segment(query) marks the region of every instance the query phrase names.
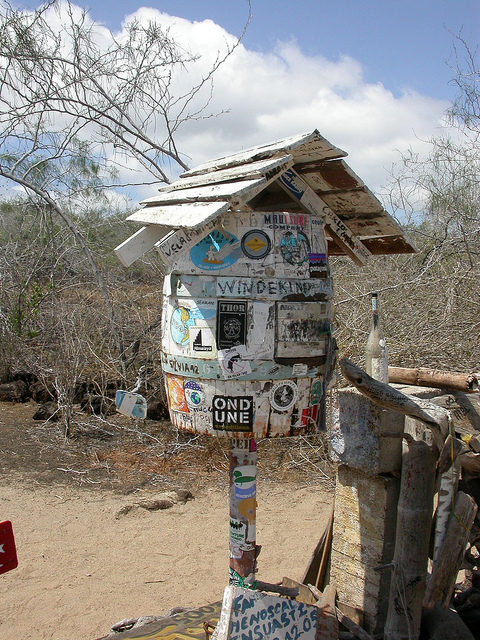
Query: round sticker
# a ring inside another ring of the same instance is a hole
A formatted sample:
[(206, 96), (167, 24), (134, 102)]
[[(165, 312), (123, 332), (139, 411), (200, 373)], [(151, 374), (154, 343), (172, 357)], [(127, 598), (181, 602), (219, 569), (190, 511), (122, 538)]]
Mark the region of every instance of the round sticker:
[(217, 229), (215, 229), (196, 244), (191, 250), (190, 254), (192, 262), (200, 269), (210, 271), (223, 269), (232, 265), (237, 261), (241, 254), (240, 247), (240, 241), (234, 235), (227, 233), (223, 233)]
[(204, 394), (203, 389), (200, 384), (193, 380), (188, 380), (184, 385), (185, 395), (186, 401), (189, 406), (193, 408), (197, 407), (203, 403), (204, 398)]
[(270, 402), (273, 408), (281, 412), (285, 412), (295, 405), (298, 395), (298, 387), (294, 382), (290, 380), (276, 382), (272, 388), (270, 394)]
[(295, 233), (288, 231), (283, 235), (280, 246), (281, 253), (284, 260), (288, 263), (294, 265), (301, 265), (309, 260), (310, 244), (306, 235), (301, 230)]
[(249, 259), (260, 260), (267, 256), (271, 250), (271, 240), (267, 233), (261, 230), (250, 230), (242, 237), (241, 246), (243, 252)]

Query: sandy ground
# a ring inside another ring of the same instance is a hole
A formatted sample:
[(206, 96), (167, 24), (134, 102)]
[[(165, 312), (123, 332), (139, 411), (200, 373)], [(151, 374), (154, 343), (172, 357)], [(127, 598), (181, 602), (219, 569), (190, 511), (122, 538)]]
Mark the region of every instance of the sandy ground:
[[(228, 578), (228, 502), (225, 482), (196, 482), (195, 470), (189, 470), (189, 487), (195, 498), (166, 510), (149, 511), (136, 507), (122, 514), (122, 509), (146, 497), (155, 498), (166, 489), (157, 482), (144, 480), (132, 491), (116, 491), (110, 485), (78, 483), (79, 474), (57, 471), (74, 468), (76, 459), (70, 449), (67, 453), (70, 467), (62, 466), (62, 459), (54, 460), (44, 437), (28, 420), (28, 408), (19, 416), (3, 404), (0, 408), (0, 431), (9, 439), (0, 440), (2, 463), (0, 470), (0, 519), (13, 521), (19, 560), (19, 568), (0, 576), (0, 639), (5, 640), (92, 640), (107, 635), (112, 624), (126, 618), (165, 614), (174, 606), (199, 606), (221, 600)], [(319, 483), (292, 481), (282, 477), (277, 481), (260, 481), (258, 492), (257, 543), (262, 545), (257, 578), (276, 583), (286, 576), (300, 580), (328, 518), (331, 494)], [(135, 476), (144, 473), (137, 468), (129, 471), (129, 483), (135, 485)], [(16, 443), (13, 435), (15, 424), (25, 441)], [(85, 456), (85, 444), (81, 442), (75, 455)], [(57, 473), (48, 474), (48, 465), (56, 464)], [(45, 462), (40, 470), (33, 460)], [(21, 455), (30, 447), (30, 458)], [(61, 481), (62, 472), (72, 481)], [(46, 448), (51, 454), (43, 460)]]

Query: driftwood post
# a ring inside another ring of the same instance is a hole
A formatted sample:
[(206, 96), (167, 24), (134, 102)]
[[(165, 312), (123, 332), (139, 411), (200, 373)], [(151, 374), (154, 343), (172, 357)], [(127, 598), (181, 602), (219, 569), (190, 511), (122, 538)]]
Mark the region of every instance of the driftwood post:
[[(423, 599), (425, 591), (428, 561), (428, 551), (433, 505), (435, 470), (436, 459), (431, 446), (422, 440), (416, 440), (407, 432), (403, 453), (400, 497), (398, 507), (396, 539), (388, 614), (384, 634), (385, 640), (414, 640), (419, 637)], [(406, 431), (417, 432), (423, 430), (423, 423), (416, 418), (406, 417)]]

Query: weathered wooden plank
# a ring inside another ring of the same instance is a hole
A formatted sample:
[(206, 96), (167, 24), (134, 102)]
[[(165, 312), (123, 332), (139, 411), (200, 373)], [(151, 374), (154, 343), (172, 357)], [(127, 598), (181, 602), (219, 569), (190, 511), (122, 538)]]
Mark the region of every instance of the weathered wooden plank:
[(146, 224), (154, 224), (168, 226), (173, 228), (186, 227), (195, 228), (206, 224), (224, 213), (230, 209), (230, 203), (223, 201), (218, 201), (214, 202), (197, 202), (185, 204), (146, 207), (127, 217), (127, 220), (139, 222)]
[[(352, 620), (338, 607), (336, 607), (335, 611), (339, 622), (352, 632), (353, 635), (361, 640), (373, 640), (372, 636), (371, 636), (362, 628)], [(321, 592), (312, 585), (308, 585), (313, 594), (320, 600), (322, 595)]]
[(319, 607), (319, 614), (317, 618), (317, 626), (315, 640), (338, 640), (339, 626), (336, 614), (336, 589), (332, 584), (326, 586), (316, 605)]
[(214, 184), (242, 179), (249, 179), (257, 177), (265, 177), (269, 179), (293, 165), (293, 157), (290, 153), (277, 158), (264, 160), (245, 164), (225, 169), (183, 178), (161, 189), (161, 193), (208, 184)]
[(114, 252), (125, 267), (128, 267), (150, 250), (164, 237), (170, 232), (170, 228), (166, 226), (156, 225), (152, 225), (143, 227), (115, 248)]
[[(388, 611), (384, 633), (385, 640), (403, 640), (408, 637), (414, 640), (419, 637), (422, 607), (426, 583), (430, 534), (433, 505), (435, 466), (436, 461), (432, 448), (423, 441), (410, 437), (404, 447), (402, 464), (401, 487), (397, 513), (397, 523), (395, 541), (395, 548)], [(414, 423), (424, 424), (420, 420), (407, 416), (406, 421), (406, 431), (411, 432), (421, 428)]]
[(341, 369), (344, 376), (362, 393), (378, 404), (387, 408), (392, 409), (417, 418), (427, 423), (436, 438), (437, 443), (441, 449), (450, 429), (451, 418), (449, 412), (431, 402), (407, 395), (388, 385), (373, 379), (364, 371), (348, 359), (344, 357), (341, 361)]
[(254, 147), (244, 151), (207, 162), (192, 169), (182, 174), (183, 178), (228, 168), (255, 161), (273, 157), (280, 153), (292, 153), (296, 162), (303, 162), (327, 158), (343, 157), (348, 154), (328, 142), (317, 130), (311, 133), (292, 136), (282, 140)]
[[(169, 373), (181, 375), (185, 375), (189, 377), (211, 379), (223, 379), (223, 372), (217, 360), (211, 359), (197, 359), (193, 360), (189, 357), (162, 353), (162, 368), (165, 373)], [(252, 362), (252, 371), (242, 376), (242, 380), (275, 380), (290, 379), (294, 376), (299, 377), (293, 370), (294, 365), (281, 365), (273, 360)], [(322, 375), (323, 371), (322, 367), (316, 366), (308, 366), (304, 376), (309, 376)]]
[(399, 488), (399, 479), (389, 475), (381, 476), (368, 475), (340, 464), (337, 475), (330, 573), (330, 581), (335, 584), (341, 600), (361, 609), (365, 612), (365, 629), (372, 634), (382, 631), (387, 612), (391, 571), (375, 571), (378, 566), (390, 563), (393, 557), (395, 538), (396, 516)]
[(140, 202), (148, 208), (153, 205), (163, 206), (181, 203), (208, 202), (222, 200), (227, 200), (233, 205), (237, 205), (253, 197), (266, 186), (267, 180), (263, 177), (254, 179), (231, 182), (224, 182), (217, 184), (210, 184), (197, 186), (180, 190), (170, 191), (162, 191), (157, 195)]
[(456, 495), (454, 513), (450, 520), (444, 542), (443, 550), (438, 559), (434, 564), (423, 602), (423, 607), (432, 608), (436, 602), (441, 602), (445, 609), (449, 606), (453, 593), (458, 572), (461, 566), (472, 527), (477, 511), (477, 506), (472, 497), (460, 490)]
[(439, 559), (444, 543), (449, 521), (451, 517), (460, 478), (460, 460), (457, 456), (448, 470), (440, 475), (440, 482), (438, 492), (438, 503), (436, 511), (433, 559), (434, 564)]
[[(101, 640), (133, 640), (164, 640), (168, 638), (183, 638), (187, 637), (193, 640), (205, 640), (205, 623), (215, 626), (219, 620), (222, 606), (222, 601), (193, 609), (189, 609), (178, 613), (160, 617), (140, 626), (131, 628), (114, 625), (112, 632)], [(132, 619), (130, 623), (134, 623), (138, 620)]]
[(371, 254), (361, 242), (350, 230), (347, 226), (322, 200), (315, 192), (293, 169), (289, 169), (277, 179), (277, 183), (303, 207), (308, 212), (318, 215), (324, 219), (327, 229), (334, 239), (349, 257), (350, 256), (358, 266), (364, 266)]
[(332, 191), (361, 189), (365, 186), (364, 182), (360, 178), (343, 159), (329, 159), (315, 162), (304, 163), (300, 166), (297, 166), (297, 170), (312, 188), (328, 192)]

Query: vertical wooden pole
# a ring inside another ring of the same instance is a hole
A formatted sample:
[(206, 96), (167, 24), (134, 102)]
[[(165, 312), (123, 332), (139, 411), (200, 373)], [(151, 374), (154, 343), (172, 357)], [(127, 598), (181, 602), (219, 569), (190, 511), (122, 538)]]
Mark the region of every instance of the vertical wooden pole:
[(409, 434), (413, 433), (417, 436), (425, 430), (421, 421), (415, 418), (406, 417), (406, 430), (409, 436), (403, 447), (401, 485), (398, 508), (395, 549), (388, 611), (384, 634), (385, 640), (415, 640), (419, 637), (423, 598), (425, 592), (428, 561), (428, 554), (433, 503), (436, 458), (431, 446), (422, 440), (417, 440)]
[(257, 472), (256, 457), (257, 445), (255, 439), (238, 438), (230, 440), (230, 573), (230, 584), (242, 586), (254, 584), (255, 578), (257, 549), (256, 542), (256, 509), (257, 505), (256, 496)]

